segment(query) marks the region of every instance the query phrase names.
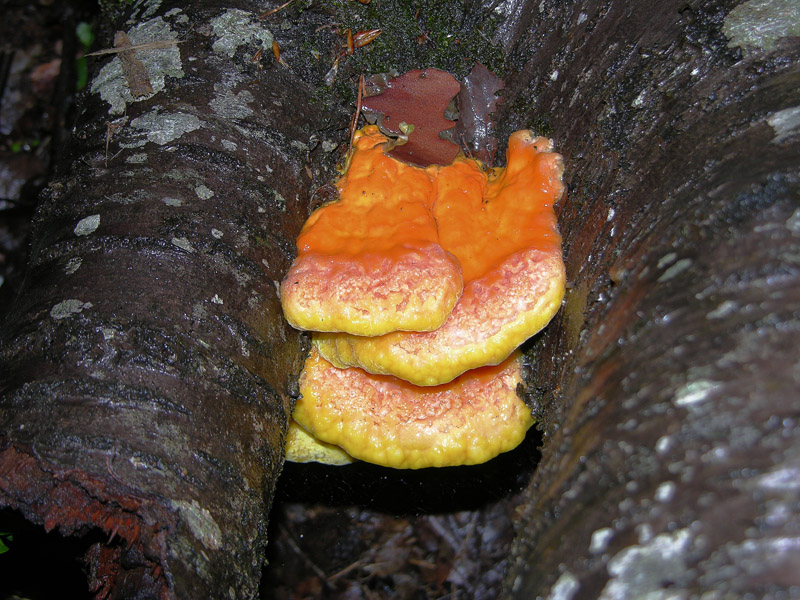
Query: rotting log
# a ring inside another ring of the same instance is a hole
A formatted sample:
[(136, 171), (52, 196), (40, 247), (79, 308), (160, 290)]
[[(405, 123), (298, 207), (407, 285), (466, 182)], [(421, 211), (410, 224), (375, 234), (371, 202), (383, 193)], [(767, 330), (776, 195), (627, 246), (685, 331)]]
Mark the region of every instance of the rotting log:
[(248, 598), (256, 595), (266, 541), (266, 519), (283, 457), (283, 442), (295, 377), (302, 363), (304, 340), (283, 321), (276, 287), (293, 256), (295, 236), (308, 212), (308, 191), (330, 177), (318, 171), (334, 157), (314, 158), (316, 174), (307, 163), (331, 122), (347, 124), (346, 116), (309, 103), (309, 86), (272, 58), (272, 37), (252, 5), (196, 3), (186, 10), (160, 3), (138, 3), (128, 7), (126, 32), (135, 50), (102, 56), (70, 142), (61, 154), (58, 173), (43, 196), (35, 218), (31, 256), (25, 283), (3, 326), (0, 363), (0, 507), (13, 508), (30, 521), (69, 535), (103, 538), (88, 550), (89, 587), (100, 598)]
[(510, 129), (537, 120), (548, 128), (565, 157), (569, 191), (559, 213), (571, 285), (560, 320), (532, 347), (531, 356), (544, 437), (542, 460), (527, 489), (506, 583), (509, 598), (596, 598), (693, 597), (708, 591), (714, 597), (780, 597), (800, 585), (798, 486), (800, 444), (798, 359), (800, 290), (800, 49), (797, 4), (758, 0), (747, 2), (530, 2), (517, 4), (509, 50), (516, 73), (507, 82), (504, 125)]
[[(703, 593), (766, 595), (796, 583), (797, 485), (796, 363), (798, 286), (798, 48), (792, 22), (758, 22), (781, 2), (656, 3), (566, 2), (504, 2), (496, 33), (508, 56), (501, 134), (526, 125), (553, 137), (567, 161), (569, 193), (560, 208), (571, 286), (562, 316), (528, 348), (531, 387), (544, 434), (542, 464), (530, 483), (511, 552), (506, 597), (586, 598)], [(2, 379), (2, 504), (18, 507), (30, 520), (78, 533), (87, 525), (117, 538), (94, 549), (95, 582), (105, 579), (118, 596), (203, 589), (247, 597), (253, 591), (278, 446), (291, 375), (299, 368), (301, 341), (276, 319), (271, 280), (279, 280), (304, 213), (306, 193), (320, 182), (306, 179), (301, 149), (286, 150), (326, 125), (324, 109), (306, 106), (303, 83), (287, 72), (269, 70), (270, 88), (246, 84), (263, 76), (252, 56), (263, 44), (250, 7), (244, 21), (234, 7), (173, 12), (165, 5), (138, 21), (162, 20), (188, 40), (179, 47), (182, 80), (166, 77), (167, 92), (127, 105), (124, 123), (93, 95), (38, 218), (34, 261), (23, 296), (5, 327)], [(104, 249), (137, 257), (106, 286), (94, 261)], [(240, 257), (253, 285), (267, 294), (256, 311), (225, 260)], [(275, 244), (264, 278), (249, 268), (256, 244)], [(178, 138), (157, 134), (136, 149), (158, 122), (175, 113), (190, 115), (168, 122), (183, 129)], [(142, 271), (165, 285), (159, 302), (146, 303)], [(263, 372), (242, 357), (262, 342), (272, 364)], [(129, 179), (142, 177), (144, 193), (115, 195)], [(259, 426), (267, 441), (260, 451), (237, 453), (252, 441)], [(228, 555), (207, 549), (217, 535), (208, 514), (219, 529)], [(104, 440), (96, 424), (116, 426)], [(275, 227), (258, 224), (274, 213)], [(203, 125), (190, 131), (193, 114)], [(224, 14), (220, 29), (210, 21)]]

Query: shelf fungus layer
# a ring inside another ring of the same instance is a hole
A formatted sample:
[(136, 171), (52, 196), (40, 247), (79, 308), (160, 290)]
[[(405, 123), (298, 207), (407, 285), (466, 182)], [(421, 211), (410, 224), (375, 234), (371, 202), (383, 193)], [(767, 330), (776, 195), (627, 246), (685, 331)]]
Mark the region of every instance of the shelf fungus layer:
[(439, 244), (437, 225), (433, 212), (435, 184), (426, 170), (403, 163), (386, 155), (383, 148), (387, 140), (375, 126), (358, 131), (347, 171), (337, 184), (340, 199), (322, 206), (310, 216), (297, 240), (298, 255), (281, 286), (282, 304), (287, 320), (298, 329), (318, 331), (336, 331), (359, 335), (376, 336), (392, 331), (427, 331), (441, 326), (462, 293), (463, 281), (458, 261)]
[(533, 421), (530, 411), (517, 394), (517, 387), (521, 382), (521, 355), (517, 352), (499, 365), (475, 369), (447, 384), (429, 387), (415, 386), (394, 376), (375, 376), (357, 368), (340, 369), (332, 365), (312, 349), (300, 380), (301, 397), (293, 413), (296, 422), (318, 440), (341, 448), (354, 458), (394, 468), (417, 468), (477, 464), (518, 446)]
[(446, 322), (437, 330), (426, 332), (392, 332), (376, 338), (333, 333), (315, 336), (317, 348), (327, 360), (340, 367), (357, 366), (375, 374), (392, 374), (419, 385), (435, 385), (449, 381), (469, 369), (501, 362), (518, 346), (545, 326), (561, 306), (565, 285), (565, 273), (553, 204), (563, 196), (562, 157), (552, 151), (552, 141), (520, 130), (509, 139), (506, 168), (486, 172), (477, 161), (463, 158), (446, 167), (431, 169), (436, 175), (437, 195), (434, 210), (441, 246), (458, 258), (466, 282), (463, 293)]

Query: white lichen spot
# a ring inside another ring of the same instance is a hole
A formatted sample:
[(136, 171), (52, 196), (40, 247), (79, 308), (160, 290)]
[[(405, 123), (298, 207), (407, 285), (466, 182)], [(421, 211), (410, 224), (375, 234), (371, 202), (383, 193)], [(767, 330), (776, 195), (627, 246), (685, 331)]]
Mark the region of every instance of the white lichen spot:
[(800, 3), (795, 0), (750, 0), (737, 6), (725, 17), (723, 25), (723, 32), (729, 39), (728, 47), (734, 48), (772, 50), (779, 39), (796, 36), (800, 36)]
[(93, 214), (82, 219), (75, 225), (74, 232), (76, 236), (85, 236), (94, 232), (99, 226), (101, 218), (99, 214)]
[(125, 205), (129, 205), (142, 202), (149, 199), (149, 195), (147, 191), (139, 189), (128, 192), (115, 193), (108, 196), (108, 200), (117, 204)]
[(770, 142), (774, 144), (778, 144), (800, 132), (800, 106), (794, 106), (774, 113), (767, 118), (768, 124), (772, 127), (775, 132), (775, 136)]
[(757, 485), (763, 489), (767, 489), (775, 491), (794, 492), (800, 490), (800, 468), (794, 467), (785, 467), (766, 472), (757, 479)]
[(656, 452), (663, 455), (665, 453), (672, 447), (672, 440), (671, 436), (661, 436), (657, 441), (655, 445)]
[(612, 221), (615, 215), (615, 210), (613, 207), (609, 207), (607, 215), (607, 222), (608, 222)]
[(564, 571), (560, 576), (551, 589), (548, 600), (571, 600), (580, 587), (578, 580), (568, 571)]
[[(263, 50), (271, 52), (273, 38), (269, 30), (264, 27), (263, 23), (256, 20), (256, 14), (238, 9), (229, 9), (211, 21), (211, 27), (216, 39), (212, 47), (215, 52), (224, 54), (231, 59), (239, 46), (255, 43), (260, 45)], [(256, 48), (252, 48), (254, 54)]]
[(221, 140), (221, 146), (228, 151), (232, 152), (236, 150), (237, 150), (238, 146), (235, 142), (228, 140), (225, 139)]
[(196, 302), (192, 308), (192, 317), (199, 320), (207, 318), (207, 312), (206, 308), (202, 302)]
[(736, 311), (738, 309), (738, 305), (735, 301), (727, 300), (720, 304), (717, 308), (707, 313), (706, 318), (709, 319), (719, 319), (724, 318)]
[(164, 197), (163, 196), (162, 201), (165, 205), (170, 206), (177, 207), (182, 206), (183, 203), (181, 199), (168, 197)]
[(173, 8), (165, 13), (165, 17), (173, 19), (174, 23), (179, 24), (184, 24), (189, 22), (189, 17), (179, 8)]
[(203, 200), (207, 200), (213, 197), (216, 194), (206, 186), (201, 184), (194, 188), (196, 195)]
[(720, 387), (720, 383), (715, 381), (701, 379), (696, 381), (690, 382), (679, 388), (674, 397), (674, 404), (677, 406), (690, 406), (695, 405), (704, 401), (708, 398), (713, 391)]
[(223, 232), (215, 228), (212, 228), (211, 231), (212, 236), (216, 239), (222, 239), (223, 235), (224, 235)]
[(674, 496), (676, 489), (675, 483), (671, 481), (661, 483), (656, 490), (654, 497), (659, 502), (666, 503), (671, 501)]
[(143, 20), (148, 19), (155, 15), (160, 8), (162, 4), (162, 0), (146, 0), (140, 3), (140, 7), (144, 8), (143, 12), (139, 15), (137, 20)]
[(195, 251), (195, 250), (191, 243), (184, 237), (173, 237), (171, 241), (173, 245), (182, 249), (190, 253)]
[(663, 587), (664, 581), (679, 582), (684, 578), (687, 570), (684, 555), (691, 541), (691, 534), (687, 528), (670, 533), (660, 534), (644, 544), (625, 548), (619, 552), (608, 562), (607, 569), (612, 578), (606, 585), (599, 596), (600, 600), (621, 600), (629, 598), (646, 598), (650, 600), (665, 600), (669, 598), (679, 598)]
[(645, 98), (646, 94), (646, 90), (642, 90), (632, 102), (631, 107), (638, 108), (644, 105)]
[[(152, 94), (136, 98), (132, 96), (118, 56), (114, 56), (100, 71), (91, 84), (90, 92), (100, 94), (101, 98), (110, 105), (109, 113), (113, 115), (125, 114), (126, 104), (150, 98), (164, 89), (167, 77), (180, 78), (184, 75), (181, 64), (180, 52), (177, 44), (164, 48), (149, 49), (145, 52), (137, 52), (136, 57), (143, 63), (153, 90)], [(142, 23), (126, 31), (132, 45), (138, 45), (152, 42), (177, 40), (177, 35), (163, 19), (159, 17)]]
[(554, 69), (551, 73), (549, 77), (551, 81), (556, 82), (559, 76), (559, 71), (556, 69)]
[(253, 109), (248, 105), (256, 100), (250, 90), (243, 90), (236, 93), (226, 85), (217, 83), (215, 86), (215, 96), (209, 103), (209, 107), (220, 117), (228, 119), (243, 119), (250, 116), (254, 113)]
[(68, 275), (75, 273), (80, 267), (82, 263), (82, 257), (73, 257), (66, 262), (65, 269), (65, 273)]
[(102, 327), (100, 330), (103, 337), (105, 341), (108, 341), (115, 338), (116, 334), (115, 330), (109, 327)]
[(333, 151), (338, 147), (338, 143), (332, 140), (322, 140), (322, 149), (325, 153), (329, 153)]
[(658, 279), (659, 282), (665, 282), (675, 277), (690, 268), (693, 261), (687, 257), (679, 260), (667, 269), (664, 272)]
[(199, 129), (203, 123), (198, 117), (190, 113), (174, 112), (162, 112), (157, 108), (131, 121), (131, 126), (143, 133), (144, 137), (130, 143), (121, 143), (121, 147), (140, 147), (150, 142), (160, 145), (165, 145), (178, 139), (185, 134)]
[(135, 456), (133, 456), (128, 459), (129, 464), (135, 469), (144, 469), (148, 468), (148, 463)]
[(220, 305), (224, 304), (224, 303), (223, 299), (217, 294), (213, 294), (215, 295), (210, 299), (212, 303)]
[(50, 311), (50, 317), (57, 319), (67, 318), (93, 306), (91, 302), (84, 302), (78, 299), (67, 299), (53, 306)]
[(136, 153), (131, 155), (126, 158), (126, 163), (133, 164), (139, 164), (146, 163), (148, 157), (147, 153)]
[(582, 12), (578, 15), (577, 24), (579, 25), (583, 23), (587, 20), (588, 16), (586, 13)]
[(669, 252), (660, 258), (657, 264), (657, 268), (660, 269), (669, 264), (675, 261), (678, 255), (674, 252)]
[(784, 224), (787, 229), (793, 233), (800, 234), (800, 208), (797, 208), (790, 217), (786, 220)]
[(279, 207), (280, 207), (281, 211), (285, 211), (286, 207), (286, 201), (284, 197), (276, 190), (273, 190), (274, 198)]
[(299, 140), (291, 140), (290, 145), (295, 148), (301, 152), (307, 152), (309, 148), (307, 144)]
[(251, 278), (250, 275), (242, 271), (234, 270), (233, 275), (237, 282), (240, 286), (245, 287), (249, 283)]
[(204, 546), (210, 550), (218, 550), (222, 544), (222, 532), (210, 513), (206, 508), (202, 507), (194, 500), (188, 502), (180, 500), (172, 500), (172, 506), (177, 509), (193, 534)]
[(593, 532), (590, 541), (589, 552), (593, 554), (598, 554), (604, 552), (607, 548), (610, 541), (613, 536), (614, 532), (612, 528), (606, 527), (597, 530)]

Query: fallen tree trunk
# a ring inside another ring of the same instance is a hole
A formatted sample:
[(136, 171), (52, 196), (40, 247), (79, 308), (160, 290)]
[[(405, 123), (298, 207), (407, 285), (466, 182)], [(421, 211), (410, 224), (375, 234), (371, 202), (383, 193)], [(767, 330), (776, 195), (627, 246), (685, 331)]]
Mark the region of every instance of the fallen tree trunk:
[[(31, 257), (25, 284), (3, 327), (0, 368), (0, 507), (16, 508), (27, 520), (68, 535), (104, 537), (89, 550), (90, 587), (100, 598), (165, 597), (250, 598), (257, 592), (266, 542), (266, 517), (283, 459), (283, 444), (294, 379), (302, 363), (304, 341), (283, 320), (276, 288), (293, 255), (295, 236), (307, 213), (308, 191), (316, 186), (308, 160), (332, 114), (330, 110), (309, 105), (310, 88), (272, 58), (272, 35), (252, 9), (193, 4), (191, 13), (141, 3), (132, 8), (126, 37), (117, 35), (117, 52), (102, 58), (78, 124), (60, 160), (60, 171), (42, 199), (35, 219)], [(316, 173), (330, 159), (315, 160)], [(137, 49), (119, 52), (126, 43)]]
[(566, 158), (569, 193), (560, 215), (571, 284), (560, 323), (539, 342), (532, 357), (540, 389), (539, 412), (545, 435), (542, 460), (528, 489), (506, 582), (509, 597), (592, 598), (687, 597), (713, 591), (723, 597), (771, 597), (798, 585), (798, 467), (800, 439), (797, 417), (800, 280), (800, 183), (798, 173), (800, 78), (797, 14), (779, 2), (672, 3), (596, 2), (523, 4), (512, 61), (519, 67), (506, 95), (511, 123), (545, 120)]

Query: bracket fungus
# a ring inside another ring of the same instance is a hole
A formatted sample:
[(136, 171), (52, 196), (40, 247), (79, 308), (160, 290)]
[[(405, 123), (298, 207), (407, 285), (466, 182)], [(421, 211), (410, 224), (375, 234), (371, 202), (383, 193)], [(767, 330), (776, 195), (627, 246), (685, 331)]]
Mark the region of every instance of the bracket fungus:
[(506, 168), (487, 169), (478, 161), (461, 156), (447, 166), (414, 167), (386, 155), (386, 139), (373, 125), (359, 131), (347, 170), (338, 185), (341, 198), (314, 211), (298, 238), (298, 257), (281, 286), (284, 311), (293, 326), (313, 331), (314, 345), (300, 380), (301, 395), (294, 412), (295, 422), (312, 436), (303, 442), (334, 445), (355, 458), (400, 469), (480, 463), (516, 446), (532, 423), (531, 414), (516, 393), (521, 382), (519, 345), (546, 325), (559, 308), (564, 293), (565, 273), (553, 204), (563, 196), (562, 161), (549, 140), (521, 130), (510, 137)]
[(463, 281), (457, 260), (440, 246), (433, 212), (434, 184), (425, 170), (401, 162), (385, 154), (383, 147), (387, 140), (375, 126), (369, 126), (356, 133), (353, 153), (346, 172), (337, 184), (340, 200), (326, 204), (311, 215), (297, 239), (298, 255), (281, 286), (284, 314), (291, 325), (298, 329), (318, 331), (337, 331), (364, 336), (374, 336), (394, 331), (426, 331), (442, 326), (462, 292)]
[(521, 356), (518, 352), (499, 365), (475, 369), (442, 386), (419, 387), (392, 376), (375, 376), (356, 368), (339, 369), (312, 350), (300, 379), (301, 397), (294, 411), (295, 421), (317, 439), (345, 449), (350, 456), (364, 461), (397, 468), (415, 468), (478, 464), (517, 446), (533, 422), (530, 411), (517, 394), (517, 387), (521, 382)]

